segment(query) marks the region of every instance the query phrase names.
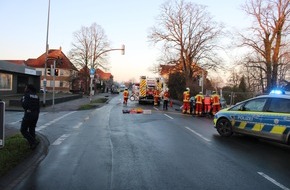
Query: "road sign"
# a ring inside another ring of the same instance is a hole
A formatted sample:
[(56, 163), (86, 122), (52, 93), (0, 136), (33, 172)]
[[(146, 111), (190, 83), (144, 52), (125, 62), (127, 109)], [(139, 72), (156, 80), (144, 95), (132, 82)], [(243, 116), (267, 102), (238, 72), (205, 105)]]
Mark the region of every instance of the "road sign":
[(4, 128), (5, 122), (5, 102), (1, 101), (0, 102), (0, 147), (3, 147), (4, 146), (5, 130), (5, 126)]
[(95, 69), (91, 68), (93, 69), (90, 69), (90, 75), (94, 75), (95, 73)]
[(46, 86), (47, 82), (47, 80), (45, 79), (43, 79), (43, 86)]

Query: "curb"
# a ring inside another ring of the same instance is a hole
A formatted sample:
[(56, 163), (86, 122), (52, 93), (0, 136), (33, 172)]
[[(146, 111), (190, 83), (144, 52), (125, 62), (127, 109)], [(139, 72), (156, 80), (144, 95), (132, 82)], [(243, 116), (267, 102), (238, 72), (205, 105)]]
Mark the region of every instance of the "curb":
[(29, 156), (23, 161), (5, 175), (0, 178), (0, 189), (7, 190), (12, 190), (17, 185), (25, 178), (23, 177), (29, 176), (38, 165), (46, 156), (48, 153), (49, 140), (43, 135), (39, 133), (36, 133), (40, 140), (40, 144), (39, 145), (30, 156)]

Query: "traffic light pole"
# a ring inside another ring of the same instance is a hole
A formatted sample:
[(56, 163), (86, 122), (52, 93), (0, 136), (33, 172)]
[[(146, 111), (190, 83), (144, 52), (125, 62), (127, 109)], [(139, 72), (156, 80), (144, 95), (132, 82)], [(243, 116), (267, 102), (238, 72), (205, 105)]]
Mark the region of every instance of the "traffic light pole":
[(53, 91), (52, 104), (52, 108), (54, 108), (55, 100), (55, 72), (56, 68), (55, 70), (56, 66), (56, 60), (54, 60), (53, 68), (52, 68), (53, 82)]

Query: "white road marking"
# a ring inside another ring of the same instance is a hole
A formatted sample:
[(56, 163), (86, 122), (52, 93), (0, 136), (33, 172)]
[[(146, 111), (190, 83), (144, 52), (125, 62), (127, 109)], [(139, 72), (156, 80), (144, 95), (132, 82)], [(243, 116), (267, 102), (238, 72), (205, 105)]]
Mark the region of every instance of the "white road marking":
[(208, 142), (212, 141), (206, 138), (200, 134), (189, 128), (190, 127), (184, 127), (190, 131), (204, 140)]
[[(10, 125), (14, 125), (22, 122), (22, 119), (19, 120), (14, 122), (8, 123)], [(45, 113), (40, 113), (39, 115), (41, 116), (47, 114)]]
[(154, 108), (155, 110), (159, 111), (159, 109), (155, 107)]
[(163, 114), (166, 116), (171, 119), (175, 119), (170, 116), (166, 114)]
[(85, 121), (89, 120), (90, 117), (88, 116), (84, 119)]
[(13, 125), (18, 123), (23, 121), (22, 120), (18, 120), (20, 121), (17, 121), (9, 123), (9, 125)]
[(281, 184), (272, 178), (262, 172), (256, 172), (263, 177), (277, 186), (284, 190), (290, 190), (290, 189)]
[(79, 123), (75, 126), (72, 128), (76, 129), (80, 128), (80, 126), (84, 123), (81, 122)]
[(62, 119), (67, 116), (76, 112), (77, 111), (72, 111), (74, 112), (70, 112), (64, 115), (49, 122), (43, 125), (36, 128), (36, 131), (38, 131), (42, 130), (48, 126)]
[(70, 134), (65, 134), (63, 135), (57, 139), (57, 140), (52, 143), (52, 145), (60, 145), (64, 140), (70, 136)]

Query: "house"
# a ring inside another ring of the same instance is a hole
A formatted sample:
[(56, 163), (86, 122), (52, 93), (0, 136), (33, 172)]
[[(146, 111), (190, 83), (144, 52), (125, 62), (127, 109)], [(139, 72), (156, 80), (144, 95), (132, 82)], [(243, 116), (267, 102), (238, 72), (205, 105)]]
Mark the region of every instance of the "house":
[(104, 87), (102, 88), (103, 92), (107, 92), (111, 91), (111, 88), (113, 84), (113, 75), (110, 73), (103, 72), (101, 69), (97, 69), (95, 73), (96, 83), (97, 84), (102, 84), (100, 85)]
[[(46, 88), (49, 92), (53, 90), (53, 83), (55, 86), (55, 91), (69, 92), (70, 91), (76, 88), (78, 88), (78, 84), (76, 83), (75, 82), (78, 72), (77, 68), (71, 62), (62, 51), (61, 47), (60, 49), (52, 49), (48, 50), (47, 60), (47, 64), (46, 61), (46, 53), (42, 54), (42, 55), (35, 59), (28, 59), (25, 63), (26, 65), (34, 68), (42, 73), (41, 80), (41, 86), (42, 88), (45, 80), (46, 78)], [(54, 77), (52, 72), (53, 70), (52, 69), (55, 64), (56, 72), (56, 76)], [(45, 62), (46, 64), (46, 74), (45, 71)]]
[[(96, 69), (94, 74), (94, 78), (92, 80), (93, 85), (92, 90), (95, 92), (106, 92), (110, 91), (113, 84), (113, 76), (111, 73), (107, 73), (103, 71), (100, 69)], [(75, 82), (79, 84), (79, 88), (87, 94), (89, 93), (90, 88), (90, 79), (91, 81), (90, 74), (90, 70), (89, 68), (85, 66), (79, 72), (77, 82)]]

